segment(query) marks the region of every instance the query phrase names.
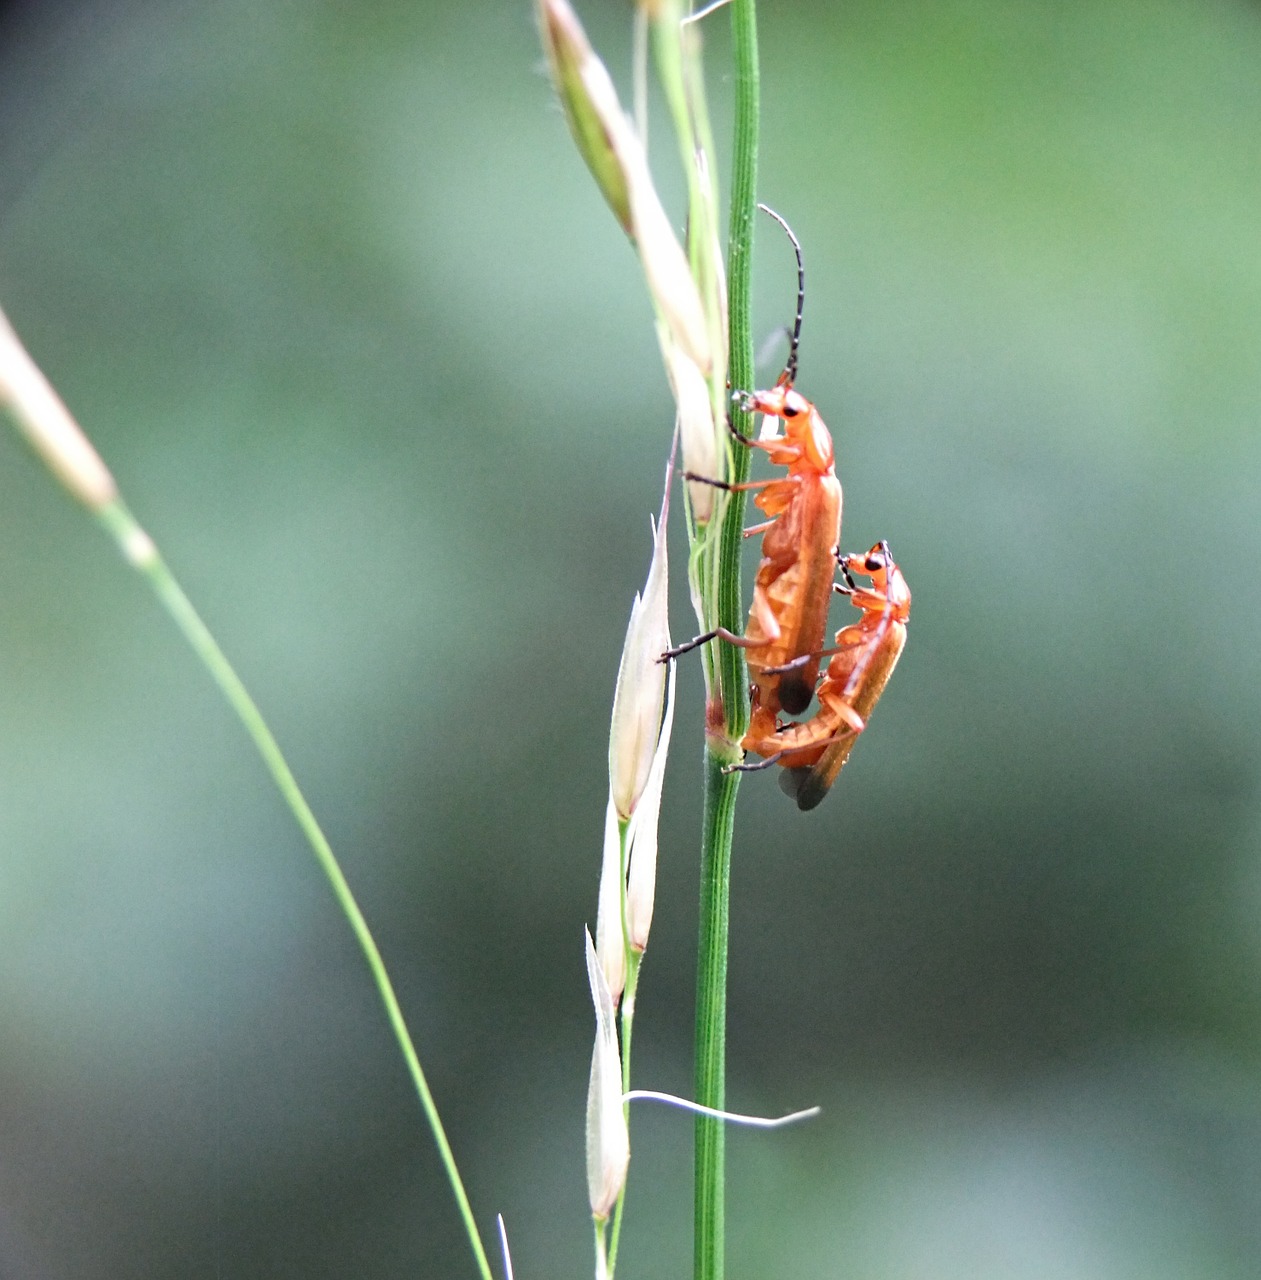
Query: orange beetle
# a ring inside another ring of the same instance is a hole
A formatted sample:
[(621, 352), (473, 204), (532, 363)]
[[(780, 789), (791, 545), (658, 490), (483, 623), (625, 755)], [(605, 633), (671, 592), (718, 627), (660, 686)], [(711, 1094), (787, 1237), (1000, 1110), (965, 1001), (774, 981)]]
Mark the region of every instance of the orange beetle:
[[(755, 764), (731, 766), (739, 770), (757, 770), (777, 763), (785, 769), (780, 778), (781, 789), (796, 799), (799, 808), (806, 811), (818, 805), (832, 786), (884, 690), (905, 645), (911, 597), (906, 581), (892, 558), (887, 542), (881, 541), (866, 554), (845, 556), (839, 563), (847, 585), (836, 589), (851, 596), (852, 603), (863, 612), (859, 621), (838, 631), (829, 664), (818, 686), (819, 709), (812, 720), (767, 728), (767, 716), (762, 716), (743, 741), (745, 748), (767, 758)], [(871, 588), (860, 588), (853, 579), (856, 573), (870, 577)]]
[(796, 253), (798, 269), (798, 302), (786, 368), (771, 390), (735, 394), (743, 410), (782, 419), (783, 435), (752, 439), (730, 429), (743, 446), (764, 450), (772, 464), (788, 468), (785, 477), (733, 485), (709, 480), (723, 490), (759, 491), (753, 502), (770, 519), (745, 531), (746, 536), (763, 533), (762, 557), (757, 571), (746, 634), (740, 637), (720, 627), (665, 654), (672, 658), (718, 636), (745, 648), (753, 683), (753, 711), (745, 749), (755, 749), (749, 738), (761, 739), (775, 731), (779, 710), (798, 715), (806, 710), (813, 697), (825, 639), (836, 564), (842, 512), (842, 488), (836, 475), (832, 437), (815, 407), (794, 389), (804, 302), (804, 268), (800, 244), (784, 219), (765, 205), (759, 205), (787, 232)]

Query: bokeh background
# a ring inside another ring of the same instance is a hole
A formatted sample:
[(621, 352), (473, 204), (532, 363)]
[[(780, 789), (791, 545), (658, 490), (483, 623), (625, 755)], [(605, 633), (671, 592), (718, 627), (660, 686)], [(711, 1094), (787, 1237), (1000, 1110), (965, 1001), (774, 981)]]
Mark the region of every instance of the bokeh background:
[[(909, 648), (871, 729), (824, 807), (802, 816), (764, 775), (742, 786), (733, 896), (729, 1100), (763, 1114), (821, 1103), (812, 1126), (729, 1138), (730, 1277), (982, 1278), (1253, 1277), (1261, 1272), (1261, 470), (1261, 6), (1241, 0), (864, 0), (812, 3), (763, 4), (764, 135), (759, 194), (790, 217), (806, 248), (809, 291), (800, 383), (834, 429), (846, 491), (846, 546), (889, 538), (916, 597)], [(591, 1274), (581, 1129), (592, 1030), (580, 930), (594, 916), (610, 696), (631, 594), (644, 576), (672, 414), (636, 263), (578, 160), (543, 77), (529, 7), (522, 3), (29, 0), (0, 8), (0, 302), (83, 423), (268, 714), (378, 931), (484, 1226), (506, 1214), (519, 1277)], [(450, 1277), (474, 1273), (436, 1158), (349, 930), (240, 731), (145, 589), (8, 431), (0, 460), (0, 1277)], [(689, 1094), (700, 767), (700, 676), (685, 668), (663, 819), (660, 894), (635, 1033), (637, 1083)], [(690, 1124), (675, 1113), (638, 1111), (621, 1276), (685, 1275), (690, 1265)], [(789, 317), (794, 283), (788, 247), (770, 224), (759, 231), (757, 323), (767, 334)], [(628, 8), (587, 2), (589, 30), (625, 86), (630, 59)], [(714, 113), (726, 144), (730, 82), (726, 22), (706, 24)], [(663, 188), (678, 209), (674, 148), (658, 113), (653, 148)], [(676, 527), (676, 635), (691, 634)]]

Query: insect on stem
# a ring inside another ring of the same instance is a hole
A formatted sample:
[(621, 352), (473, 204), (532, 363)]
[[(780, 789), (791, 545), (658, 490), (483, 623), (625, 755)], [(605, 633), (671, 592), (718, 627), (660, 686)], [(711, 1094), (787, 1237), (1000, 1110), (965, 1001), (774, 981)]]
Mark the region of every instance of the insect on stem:
[(775, 386), (763, 391), (736, 391), (733, 397), (745, 411), (761, 413), (782, 421), (782, 434), (756, 439), (745, 438), (729, 423), (733, 436), (745, 447), (764, 451), (772, 465), (785, 468), (787, 475), (730, 487), (759, 491), (753, 503), (769, 518), (746, 533), (762, 532), (762, 557), (757, 571), (745, 637), (739, 642), (746, 648), (753, 685), (752, 715), (744, 747), (774, 732), (780, 711), (796, 715), (806, 710), (814, 696), (826, 631), (840, 535), (842, 492), (836, 473), (831, 435), (814, 405), (794, 389), (804, 310), (804, 265), (800, 244), (782, 216), (764, 205), (760, 206), (785, 229), (794, 247), (798, 269), (798, 290), (787, 363)]
[(743, 768), (760, 768), (774, 762), (784, 766), (779, 785), (803, 810), (815, 807), (827, 794), (869, 720), (905, 645), (911, 598), (905, 579), (894, 561), (886, 541), (880, 541), (864, 555), (844, 556), (843, 569), (851, 583), (855, 574), (871, 578), (870, 589), (853, 584), (851, 602), (862, 612), (859, 621), (838, 631), (829, 665), (818, 686), (819, 709), (810, 720), (794, 724), (777, 724), (752, 742), (747, 736), (743, 745), (765, 758), (760, 764)]

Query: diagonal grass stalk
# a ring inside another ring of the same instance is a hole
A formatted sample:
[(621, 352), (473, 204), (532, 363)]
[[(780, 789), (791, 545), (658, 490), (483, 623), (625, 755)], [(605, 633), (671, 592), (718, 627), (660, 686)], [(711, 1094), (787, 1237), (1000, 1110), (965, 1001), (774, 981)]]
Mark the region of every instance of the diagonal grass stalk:
[(27, 442), (69, 493), (95, 517), (113, 538), (125, 560), (147, 580), (162, 605), (239, 718), (311, 848), (362, 951), (426, 1117), (483, 1280), (492, 1280), (491, 1269), (456, 1162), (380, 951), (328, 841), (254, 700), (147, 534), (119, 496), (113, 476), (0, 311), (0, 403)]
[(239, 718), (309, 845), (361, 949), (428, 1122), (483, 1280), (492, 1280), (492, 1272), (451, 1147), (379, 948), (331, 847), (254, 700), (147, 534), (121, 500), (116, 500), (97, 511), (98, 520), (113, 537), (125, 557), (146, 578), (160, 602)]

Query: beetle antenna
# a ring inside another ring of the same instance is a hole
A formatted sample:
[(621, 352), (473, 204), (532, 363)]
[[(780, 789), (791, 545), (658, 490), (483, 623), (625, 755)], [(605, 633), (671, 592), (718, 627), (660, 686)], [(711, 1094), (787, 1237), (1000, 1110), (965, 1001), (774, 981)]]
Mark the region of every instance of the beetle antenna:
[(805, 288), (803, 256), (800, 244), (788, 223), (780, 214), (763, 203), (759, 203), (758, 208), (779, 223), (792, 243), (796, 257), (798, 273), (798, 287), (795, 320), (791, 331), (788, 358), (780, 382), (789, 387), (795, 384), (798, 366), (798, 355), (804, 308)]

